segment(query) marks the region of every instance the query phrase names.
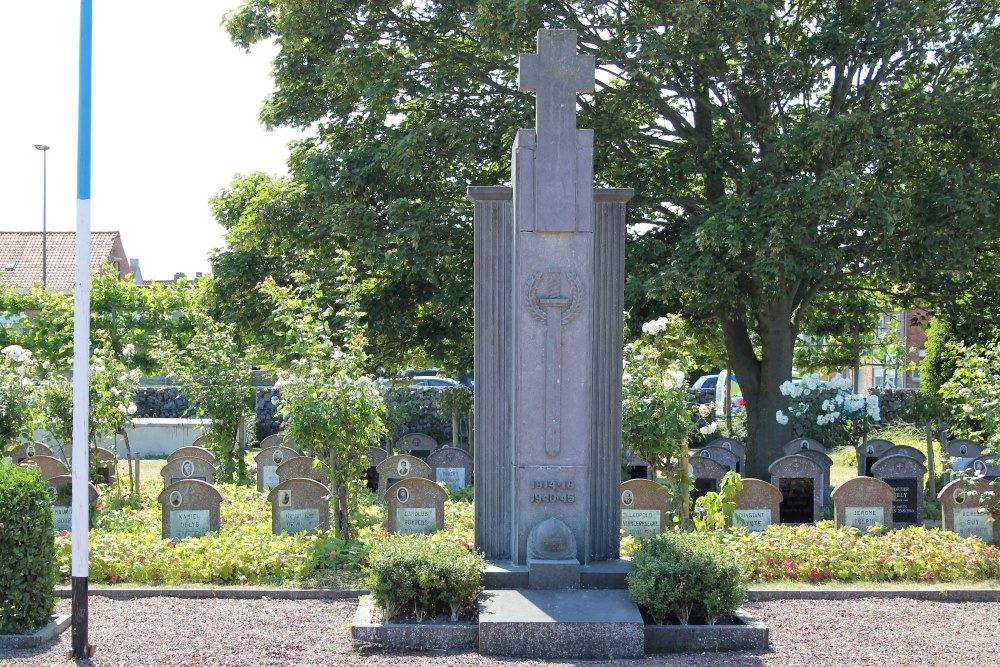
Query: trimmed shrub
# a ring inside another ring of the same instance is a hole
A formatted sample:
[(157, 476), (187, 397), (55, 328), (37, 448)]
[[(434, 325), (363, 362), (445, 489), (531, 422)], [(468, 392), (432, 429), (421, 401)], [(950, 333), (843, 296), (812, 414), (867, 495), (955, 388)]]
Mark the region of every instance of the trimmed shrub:
[(0, 461), (0, 634), (31, 634), (48, 623), (54, 607), (52, 594), (55, 578), (52, 501), (37, 469), (27, 469), (15, 465), (8, 460)]
[(462, 545), (449, 541), (440, 535), (411, 535), (399, 534), (380, 539), (373, 544), (368, 556), (367, 583), (376, 604), (384, 610), (386, 622), (412, 608), (418, 624), (428, 613), (434, 615), (448, 611), (452, 621), (458, 621), (462, 607), (475, 609), (477, 598), (482, 589), (482, 574), (486, 566), (483, 555)]
[(651, 616), (655, 623), (663, 624), (671, 614), (683, 625), (688, 625), (693, 617), (701, 617), (710, 625), (733, 613), (745, 600), (745, 569), (736, 558), (720, 549), (718, 543), (696, 534), (664, 533), (646, 541), (633, 559), (631, 571), (628, 576), (628, 587), (632, 599)]

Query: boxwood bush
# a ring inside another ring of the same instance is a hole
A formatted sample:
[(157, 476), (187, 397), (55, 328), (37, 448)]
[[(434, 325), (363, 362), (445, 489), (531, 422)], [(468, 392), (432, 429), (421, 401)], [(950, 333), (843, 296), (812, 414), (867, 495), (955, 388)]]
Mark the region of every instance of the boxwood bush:
[(36, 468), (24, 469), (7, 459), (0, 461), (0, 634), (31, 634), (48, 623), (54, 607), (52, 594), (55, 578), (52, 504), (45, 484)]
[(693, 617), (699, 617), (712, 626), (719, 620), (732, 614), (746, 599), (746, 568), (736, 557), (723, 551), (717, 542), (707, 539), (699, 534), (663, 533), (645, 542), (634, 557), (628, 579), (629, 592), (633, 600), (658, 624), (663, 624), (671, 614), (683, 625), (688, 625)]
[(483, 555), (463, 545), (450, 541), (440, 533), (432, 535), (391, 535), (373, 543), (368, 556), (367, 584), (376, 604), (384, 610), (386, 623), (412, 609), (417, 622), (422, 622), (427, 614), (434, 615), (448, 611), (452, 621), (458, 621), (462, 608), (475, 610), (477, 598), (482, 589), (482, 574), (486, 566)]

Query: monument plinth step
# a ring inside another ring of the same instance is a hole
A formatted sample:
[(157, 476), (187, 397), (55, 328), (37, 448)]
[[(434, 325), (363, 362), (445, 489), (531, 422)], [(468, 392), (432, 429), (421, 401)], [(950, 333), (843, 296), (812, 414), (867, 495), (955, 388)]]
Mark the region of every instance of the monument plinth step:
[(504, 657), (547, 659), (597, 659), (642, 657), (644, 653), (644, 625), (640, 612), (624, 590), (517, 590), (486, 590), (479, 599), (479, 649), (481, 654)]

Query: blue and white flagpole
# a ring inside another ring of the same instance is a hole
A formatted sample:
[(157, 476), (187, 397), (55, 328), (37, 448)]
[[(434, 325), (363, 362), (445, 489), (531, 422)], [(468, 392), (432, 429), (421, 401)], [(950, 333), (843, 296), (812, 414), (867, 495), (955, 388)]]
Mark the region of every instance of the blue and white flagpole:
[(92, 37), (92, 0), (81, 0), (79, 63), (76, 267), (74, 310), (72, 468), (72, 549), (71, 568), (72, 590), (72, 651), (75, 658), (89, 658), (91, 652), (88, 640), (89, 516), (89, 418), (90, 306), (90, 229), (91, 111)]

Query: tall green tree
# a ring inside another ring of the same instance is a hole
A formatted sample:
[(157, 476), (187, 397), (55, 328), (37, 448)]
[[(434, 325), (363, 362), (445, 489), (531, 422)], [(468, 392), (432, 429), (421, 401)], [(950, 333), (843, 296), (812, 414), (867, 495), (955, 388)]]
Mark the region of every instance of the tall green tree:
[[(774, 420), (786, 401), (777, 388), (791, 376), (794, 343), (815, 297), (831, 285), (877, 276), (885, 282), (903, 282), (914, 261), (965, 264), (973, 248), (996, 234), (997, 177), (988, 152), (996, 137), (997, 4), (989, 0), (867, 1), (675, 0), (627, 3), (485, 0), (479, 3), (340, 0), (248, 0), (226, 20), (233, 41), (244, 48), (272, 37), (281, 48), (274, 64), (275, 89), (262, 110), (264, 124), (310, 128), (313, 137), (296, 145), (290, 163), (293, 179), (309, 197), (314, 216), (290, 232), (301, 244), (332, 242), (348, 249), (371, 292), (365, 306), (373, 341), (392, 341), (394, 323), (407, 338), (445, 328), (456, 349), (468, 349), (453, 327), (467, 322), (471, 291), (471, 228), (465, 186), (506, 182), (510, 145), (515, 128), (531, 126), (532, 97), (516, 89), (516, 54), (533, 51), (537, 28), (576, 28), (582, 51), (598, 56), (598, 93), (580, 98), (580, 127), (594, 127), (597, 183), (637, 188), (630, 215), (652, 227), (633, 242), (660, 247), (654, 270), (630, 288), (630, 296), (679, 294), (688, 315), (717, 318), (747, 403), (750, 474), (761, 477), (792, 433)], [(961, 130), (965, 120), (992, 139), (979, 140)]]

